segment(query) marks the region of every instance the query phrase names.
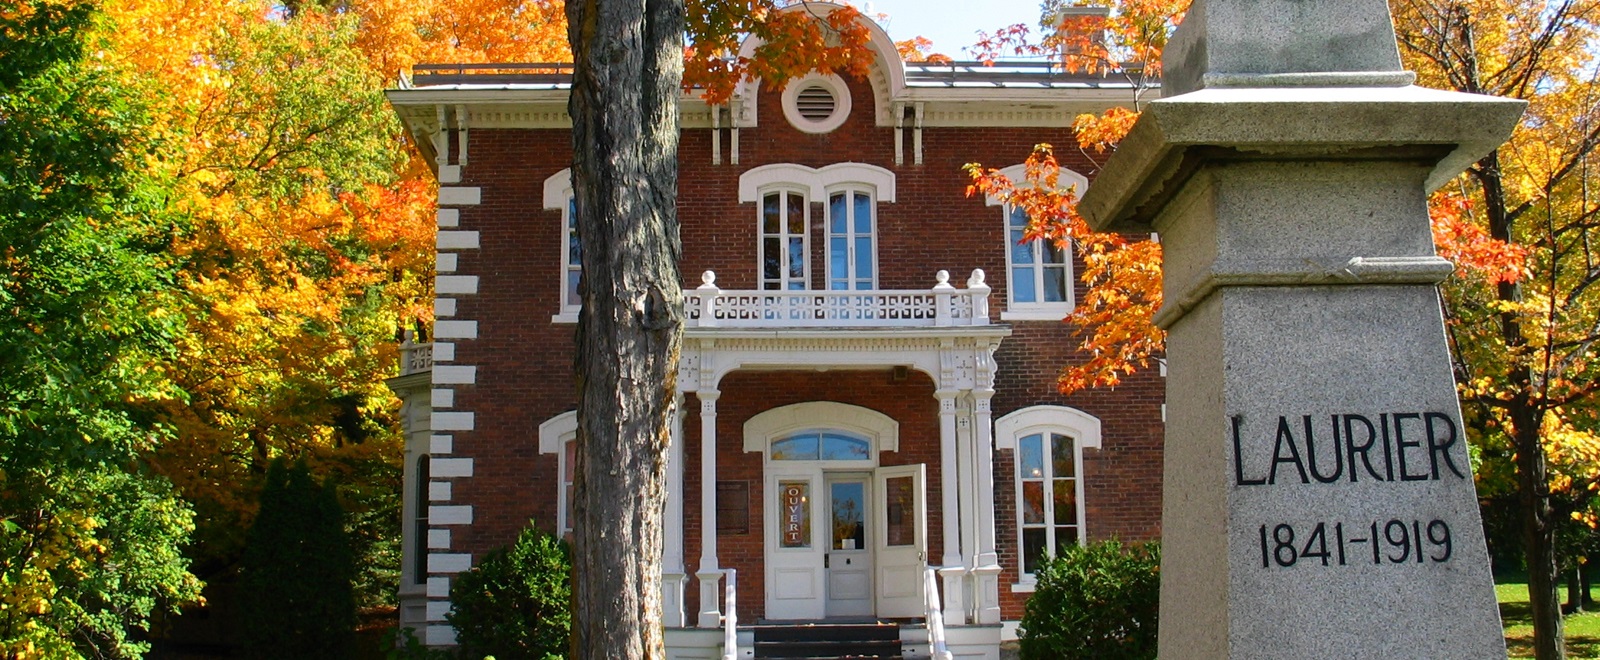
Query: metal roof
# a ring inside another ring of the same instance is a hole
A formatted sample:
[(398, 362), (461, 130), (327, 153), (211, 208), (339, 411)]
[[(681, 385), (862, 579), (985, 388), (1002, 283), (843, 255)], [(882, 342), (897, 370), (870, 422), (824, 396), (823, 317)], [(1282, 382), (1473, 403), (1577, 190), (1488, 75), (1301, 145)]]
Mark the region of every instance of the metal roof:
[[(1132, 87), (1141, 70), (1132, 66), (1100, 73), (1067, 71), (1060, 63), (1047, 61), (952, 61), (940, 63), (918, 62), (904, 63), (906, 87), (937, 88), (1087, 89)], [(400, 89), (568, 89), (574, 69), (572, 63), (490, 63), (486, 64), (431, 63), (414, 65), (411, 76), (401, 76)]]

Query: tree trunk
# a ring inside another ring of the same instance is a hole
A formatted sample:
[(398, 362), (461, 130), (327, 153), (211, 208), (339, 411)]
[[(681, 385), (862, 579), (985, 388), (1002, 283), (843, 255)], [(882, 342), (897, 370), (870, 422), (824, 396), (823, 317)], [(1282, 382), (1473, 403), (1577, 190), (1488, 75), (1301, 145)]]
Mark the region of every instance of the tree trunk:
[(682, 326), (678, 224), (676, 215), (678, 110), (683, 58), (684, 10), (683, 0), (574, 0), (565, 4), (575, 68), (569, 110), (573, 123), (573, 178), (583, 277), (582, 306), (577, 332), (578, 436), (574, 485), (574, 569), (576, 582), (573, 633), (574, 658), (613, 659), (664, 658), (660, 584), (665, 474)]
[(1582, 572), (1581, 565), (1575, 564), (1569, 573), (1567, 585), (1567, 604), (1564, 610), (1567, 615), (1584, 612), (1584, 598)]
[[(1521, 320), (1514, 308), (1522, 299), (1521, 285), (1515, 281), (1497, 284), (1497, 299), (1508, 304), (1506, 311), (1500, 313), (1501, 337), (1513, 358), (1507, 379), (1512, 395), (1504, 404), (1516, 456), (1519, 514), (1522, 522), (1529, 595), (1533, 621), (1535, 657), (1539, 660), (1565, 660), (1562, 611), (1557, 588), (1557, 568), (1555, 556), (1555, 530), (1548, 484), (1547, 464), (1540, 428), (1542, 414), (1529, 360), (1531, 348), (1524, 336)], [(1491, 237), (1505, 242), (1513, 242), (1511, 222), (1507, 209), (1499, 159), (1497, 151), (1479, 161), (1475, 175), (1483, 188), (1485, 212)]]

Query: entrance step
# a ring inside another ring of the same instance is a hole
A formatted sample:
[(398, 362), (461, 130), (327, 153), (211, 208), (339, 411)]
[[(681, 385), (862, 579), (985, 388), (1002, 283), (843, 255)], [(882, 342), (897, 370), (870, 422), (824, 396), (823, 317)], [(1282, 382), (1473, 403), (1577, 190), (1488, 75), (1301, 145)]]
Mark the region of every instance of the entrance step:
[(789, 624), (763, 624), (750, 627), (754, 634), (754, 654), (756, 658), (794, 660), (800, 659), (811, 660), (903, 659), (899, 625), (891, 623), (838, 623), (816, 622)]

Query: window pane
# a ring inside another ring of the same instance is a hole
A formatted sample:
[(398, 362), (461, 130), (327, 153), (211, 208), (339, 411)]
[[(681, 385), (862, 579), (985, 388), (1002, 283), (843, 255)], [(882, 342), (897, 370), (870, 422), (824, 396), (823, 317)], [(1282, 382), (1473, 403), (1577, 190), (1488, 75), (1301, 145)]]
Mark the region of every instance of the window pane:
[(1070, 478), (1076, 476), (1074, 466), (1073, 439), (1067, 436), (1052, 433), (1052, 452), (1053, 476), (1057, 478)]
[(1019, 441), (1019, 457), (1022, 479), (1043, 478), (1042, 437), (1039, 433), (1023, 437)]
[(582, 260), (581, 244), (576, 233), (570, 233), (568, 243), (568, 266), (581, 266)]
[(854, 217), (855, 233), (871, 235), (872, 230), (873, 210), (870, 196), (864, 193), (854, 193)]
[(564, 443), (564, 460), (563, 483), (569, 483), (574, 480), (575, 468), (575, 453), (576, 443), (573, 441), (568, 441)]
[(847, 225), (846, 215), (848, 211), (844, 193), (835, 193), (829, 197), (829, 232), (835, 234), (841, 234), (845, 233)]
[(831, 515), (832, 526), (831, 548), (841, 550), (865, 549), (864, 536), (865, 498), (865, 483), (860, 481), (830, 483)]
[(823, 434), (822, 439), (822, 445), (819, 457), (823, 460), (870, 460), (870, 444), (867, 440), (834, 434)]
[(581, 271), (577, 270), (569, 270), (568, 274), (566, 292), (566, 303), (572, 305), (580, 304), (580, 293)]
[(1065, 264), (1065, 251), (1053, 241), (1038, 241), (1042, 252), (1042, 262), (1048, 264)]
[(789, 271), (788, 275), (791, 279), (804, 281), (805, 276), (805, 256), (803, 239), (799, 237), (791, 237), (789, 240)]
[(1034, 268), (1012, 268), (1012, 300), (1019, 303), (1030, 303), (1038, 301), (1034, 276)]
[[(841, 236), (836, 236), (829, 239), (829, 278), (833, 280), (843, 280), (849, 277), (847, 270), (848, 266), (848, 239)], [(841, 286), (833, 288), (844, 288)]]
[(818, 456), (818, 437), (814, 434), (804, 434), (774, 441), (771, 447), (771, 460), (816, 460)]
[(1031, 573), (1036, 572), (1047, 546), (1047, 529), (1042, 528), (1024, 529), (1023, 534), (1023, 556), (1024, 572)]
[(791, 193), (788, 197), (787, 219), (788, 233), (794, 236), (803, 236), (806, 232), (805, 222), (806, 204), (803, 197), (798, 194)]
[(781, 239), (774, 237), (763, 238), (763, 278), (771, 282), (778, 281), (781, 277), (780, 260), (782, 256), (782, 246)]
[(870, 236), (863, 236), (855, 239), (855, 269), (854, 276), (858, 279), (870, 280), (873, 276), (873, 252), (872, 240)]
[(1061, 548), (1069, 547), (1075, 545), (1079, 542), (1078, 532), (1076, 526), (1057, 526), (1055, 529), (1055, 536), (1056, 546), (1059, 554)]
[(1065, 280), (1066, 270), (1061, 267), (1043, 267), (1045, 302), (1066, 302), (1067, 285)]
[(1076, 505), (1075, 480), (1067, 479), (1055, 479), (1054, 484), (1054, 522), (1059, 525), (1064, 524), (1077, 524), (1077, 509)]
[(885, 480), (885, 496), (887, 500), (884, 504), (886, 515), (886, 545), (891, 547), (915, 545), (915, 519), (913, 477), (891, 477)]
[(1026, 227), (1028, 220), (1026, 213), (1022, 208), (1016, 207), (1012, 207), (1008, 216), (1008, 227), (1021, 231), (1020, 230)]
[(1023, 502), (1022, 520), (1024, 524), (1041, 524), (1045, 522), (1043, 486), (1043, 481), (1027, 481), (1022, 484)]
[(1024, 233), (1019, 229), (1013, 229), (1008, 234), (1011, 245), (1011, 259), (1013, 265), (1026, 265), (1034, 263), (1034, 248), (1032, 242), (1024, 242)]
[(780, 198), (778, 194), (768, 194), (763, 199), (762, 232), (766, 234), (776, 234), (780, 232), (781, 225)]
[(784, 548), (808, 548), (812, 547), (811, 536), (811, 519), (808, 481), (779, 481), (780, 509), (779, 515), (780, 535), (780, 546)]

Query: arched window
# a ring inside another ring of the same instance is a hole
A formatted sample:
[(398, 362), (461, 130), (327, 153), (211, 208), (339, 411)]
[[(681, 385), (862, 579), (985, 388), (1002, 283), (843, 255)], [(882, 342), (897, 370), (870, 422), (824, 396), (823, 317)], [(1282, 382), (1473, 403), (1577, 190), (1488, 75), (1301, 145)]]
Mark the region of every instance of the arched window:
[(581, 258), (582, 252), (576, 224), (575, 198), (571, 181), (570, 169), (564, 169), (546, 178), (543, 188), (543, 205), (546, 210), (561, 210), (560, 269), (560, 306), (557, 314), (551, 319), (555, 322), (576, 322), (581, 305), (579, 290), (581, 279)]
[(764, 290), (803, 290), (809, 288), (809, 202), (802, 191), (780, 189), (763, 193), (760, 209), (760, 288)]
[(1101, 441), (1099, 419), (1070, 407), (1045, 405), (1019, 409), (995, 421), (996, 448), (1013, 450), (1014, 459), (1018, 549), (1021, 560), (1022, 589), (1032, 588), (1033, 574), (1043, 559), (1055, 555), (1063, 544), (1082, 544), (1086, 540), (1083, 469), (1083, 448), (1099, 448)]
[(864, 438), (835, 431), (807, 431), (786, 436), (773, 441), (770, 450), (769, 459), (775, 461), (822, 460), (831, 461), (872, 461), (871, 442)]
[[(1071, 251), (1050, 241), (1025, 239), (1029, 218), (1024, 209), (1008, 204), (999, 198), (991, 197), (986, 201), (990, 206), (1002, 206), (1005, 225), (1007, 272), (1007, 305), (1001, 316), (1002, 320), (1042, 320), (1059, 321), (1071, 311), (1074, 305)], [(1061, 169), (1058, 182), (1062, 189), (1072, 189), (1080, 198), (1089, 186), (1086, 177), (1071, 170)], [(1020, 187), (1027, 187), (1025, 164), (1005, 168), (999, 171)]]
[(860, 188), (849, 188), (830, 192), (827, 210), (827, 288), (833, 290), (871, 290), (876, 288), (875, 205), (871, 192)]

